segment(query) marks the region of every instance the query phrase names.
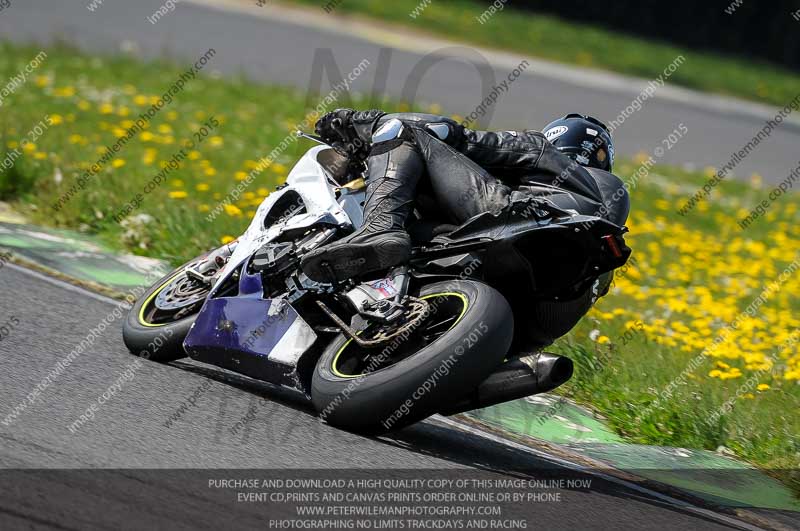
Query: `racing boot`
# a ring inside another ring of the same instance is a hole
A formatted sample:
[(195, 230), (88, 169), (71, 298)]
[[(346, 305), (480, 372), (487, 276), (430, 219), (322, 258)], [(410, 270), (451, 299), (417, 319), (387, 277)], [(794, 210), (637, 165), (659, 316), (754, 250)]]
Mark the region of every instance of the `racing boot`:
[(388, 152), (368, 157), (368, 176), (363, 226), (349, 236), (310, 252), (301, 259), (301, 268), (311, 279), (321, 282), (340, 281), (393, 267), (407, 262), (411, 254), (410, 238), (404, 227), (413, 207), (416, 186), (425, 166), (421, 155), (412, 142), (406, 141)]

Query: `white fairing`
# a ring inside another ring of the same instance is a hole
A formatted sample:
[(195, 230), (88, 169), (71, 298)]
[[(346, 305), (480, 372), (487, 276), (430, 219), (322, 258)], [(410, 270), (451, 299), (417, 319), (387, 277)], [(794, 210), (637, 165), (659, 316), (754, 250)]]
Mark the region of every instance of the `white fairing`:
[[(319, 153), (330, 148), (326, 146), (314, 146), (301, 158), (288, 175), (285, 187), (268, 195), (260, 205), (250, 225), (238, 241), (237, 247), (219, 278), (226, 276), (229, 272), (266, 243), (274, 239), (285, 231), (310, 226), (322, 222), (333, 225), (348, 226), (353, 225), (350, 217), (336, 199), (334, 192), (335, 184), (316, 159)], [(264, 220), (277, 201), (284, 195), (293, 191), (299, 194), (306, 207), (306, 211), (284, 220), (280, 220), (268, 228), (264, 228)], [(354, 220), (356, 225), (360, 224), (360, 220)]]

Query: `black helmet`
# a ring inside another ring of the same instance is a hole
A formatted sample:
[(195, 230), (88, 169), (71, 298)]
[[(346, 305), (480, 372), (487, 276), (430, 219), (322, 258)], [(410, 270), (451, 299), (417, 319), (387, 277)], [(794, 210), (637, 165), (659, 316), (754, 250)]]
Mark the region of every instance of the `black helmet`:
[(559, 150), (572, 158), (582, 165), (610, 171), (613, 165), (614, 151), (611, 135), (606, 125), (596, 118), (574, 113), (550, 123), (544, 128), (543, 133), (547, 139), (552, 144)]

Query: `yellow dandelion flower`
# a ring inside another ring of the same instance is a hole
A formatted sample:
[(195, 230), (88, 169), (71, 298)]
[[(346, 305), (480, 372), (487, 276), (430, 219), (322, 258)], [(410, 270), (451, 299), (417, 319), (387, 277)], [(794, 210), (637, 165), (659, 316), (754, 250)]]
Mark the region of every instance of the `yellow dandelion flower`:
[(55, 88), (53, 91), (53, 95), (56, 97), (68, 98), (74, 96), (76, 93), (76, 88), (69, 86), (67, 87)]
[(211, 167), (209, 167), (204, 170), (204, 174), (207, 176), (213, 176), (217, 174), (217, 170)]
[(206, 204), (199, 204), (197, 208), (199, 212), (205, 213), (210, 211), (210, 206)]
[(114, 106), (109, 103), (104, 103), (100, 105), (99, 110), (101, 114), (112, 114), (114, 111)]
[(174, 121), (178, 118), (178, 114), (176, 111), (172, 111), (167, 112), (166, 116), (168, 120), (173, 121)]
[(770, 385), (765, 383), (762, 383), (757, 385), (757, 390), (760, 391), (764, 391), (770, 389)]
[(214, 147), (218, 147), (223, 145), (224, 141), (222, 137), (220, 136), (214, 136), (209, 139), (209, 141), (210, 145)]
[(187, 156), (189, 160), (197, 160), (201, 158), (201, 153), (195, 150), (189, 152)]
[(196, 190), (199, 191), (204, 192), (202, 191), (207, 191), (211, 188), (210, 187), (208, 184), (204, 183), (200, 183), (196, 185)]
[(596, 340), (598, 344), (605, 344), (610, 342), (610, 338), (608, 336), (602, 335), (601, 335)]
[(51, 82), (51, 79), (47, 76), (41, 75), (35, 77), (35, 84), (39, 87), (44, 87), (48, 86)]
[(50, 125), (58, 125), (63, 124), (64, 120), (62, 116), (58, 114), (52, 114), (54, 115), (50, 115)]
[(241, 209), (234, 205), (227, 204), (223, 206), (223, 207), (227, 215), (234, 217), (243, 215)]
[(715, 378), (719, 378), (723, 374), (721, 370), (717, 369), (712, 369), (708, 374), (709, 377)]
[(148, 131), (143, 131), (139, 136), (141, 140), (146, 142), (148, 141), (152, 141), (155, 137), (155, 135), (154, 135)]
[(173, 199), (183, 199), (187, 197), (188, 195), (186, 191), (180, 190), (169, 191), (169, 197)]
[(85, 100), (82, 100), (78, 102), (77, 106), (80, 110), (85, 111), (90, 110), (91, 106), (89, 102)]
[(247, 179), (248, 175), (248, 174), (242, 171), (237, 171), (234, 176), (236, 180), (241, 181)]
[(172, 132), (172, 127), (168, 124), (160, 124), (157, 128), (158, 132), (164, 134), (168, 134)]
[(276, 163), (271, 166), (272, 171), (279, 174), (282, 174), (287, 172), (287, 168), (284, 164)]
[(234, 241), (236, 239), (232, 236), (226, 235), (220, 239), (220, 241), (223, 244), (228, 244)]
[(152, 148), (147, 148), (144, 152), (142, 161), (147, 165), (151, 165), (155, 162), (157, 155), (157, 151)]
[(38, 152), (34, 153), (34, 158), (38, 160), (42, 160), (47, 158), (47, 154), (43, 152)]
[(138, 105), (142, 106), (147, 104), (148, 100), (146, 96), (141, 95), (137, 95), (133, 98), (133, 102), (137, 105)]
[(126, 165), (126, 161), (122, 159), (117, 158), (112, 161), (112, 167), (117, 168), (118, 168), (122, 167)]
[(753, 393), (747, 393), (743, 395), (743, 398), (748, 399), (753, 399), (754, 397)]
[(671, 209), (671, 205), (669, 201), (662, 199), (658, 199), (653, 203), (656, 208), (663, 211), (666, 211)]
[(35, 143), (30, 142), (22, 146), (23, 151), (28, 152), (30, 153), (35, 152), (37, 147)]

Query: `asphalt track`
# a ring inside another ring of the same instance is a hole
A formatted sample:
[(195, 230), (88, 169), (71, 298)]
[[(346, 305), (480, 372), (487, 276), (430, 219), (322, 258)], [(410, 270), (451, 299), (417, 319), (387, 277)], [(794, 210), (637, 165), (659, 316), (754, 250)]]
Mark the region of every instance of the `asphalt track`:
[[(92, 13), (86, 7), (88, 0), (28, 0), (14, 3), (0, 15), (0, 37), (22, 42), (66, 41), (92, 52), (117, 53), (122, 49), (133, 50), (145, 57), (169, 56), (192, 61), (212, 47), (218, 52), (208, 69), (225, 74), (244, 74), (255, 79), (291, 85), (307, 90), (311, 86), (313, 57), (318, 49), (330, 50), (343, 75), (367, 58), (371, 66), (350, 85), (353, 91), (370, 94), (375, 90), (375, 79), (383, 68), (387, 74), (386, 81), (377, 83), (377, 93), (399, 97), (416, 87), (415, 101), (442, 104), (447, 112), (468, 115), (491, 90), (482, 87), (476, 66), (462, 59), (437, 60), (426, 74), (414, 68), (424, 64), (421, 54), (382, 47), (376, 41), (394, 42), (401, 47), (417, 39), (392, 37), (380, 28), (373, 31), (374, 39), (346, 34), (354, 29), (332, 18), (326, 27), (302, 25), (323, 17), (322, 9), (312, 11), (314, 16), (287, 16), (282, 10), (270, 5), (255, 10), (255, 2), (241, 2), (249, 5), (253, 13), (230, 12), (185, 2), (153, 25), (147, 19), (165, 3), (161, 0), (107, 0)], [(683, 92), (667, 98), (668, 88), (646, 102), (642, 110), (633, 114), (615, 131), (617, 151), (628, 156), (642, 152), (652, 155), (666, 137), (683, 123), (689, 133), (656, 160), (678, 165), (689, 164), (696, 167), (720, 167), (759, 132), (767, 116), (774, 116), (778, 108), (767, 107), (755, 115), (746, 110), (750, 106), (728, 101), (717, 105), (707, 97)], [(610, 122), (639, 95), (636, 83), (595, 76), (596, 81), (576, 80), (566, 81), (541, 68), (529, 68), (500, 95), (489, 124), (480, 118), (479, 125), (495, 128), (541, 128), (550, 120), (566, 112), (588, 112)], [(780, 182), (800, 163), (796, 148), (800, 141), (800, 121), (780, 127), (735, 169), (734, 173), (746, 177), (757, 171), (768, 182)], [(504, 80), (512, 68), (506, 65), (493, 70), (497, 82)], [(209, 2), (226, 7), (231, 0)], [(472, 53), (475, 61), (484, 60)]]
[[(116, 320), (14, 420), (0, 426), (0, 529), (83, 529), (132, 528), (195, 529), (263, 528), (266, 515), (258, 505), (226, 505), (169, 469), (478, 469), (519, 476), (538, 470), (558, 470), (560, 466), (515, 447), (429, 421), (383, 438), (365, 438), (320, 424), (306, 403), (278, 391), (223, 372), (183, 362), (170, 365), (142, 362), (116, 394), (97, 409), (96, 416), (72, 432), (68, 427), (135, 363), (121, 342), (121, 320)], [(358, 38), (184, 4), (154, 27), (144, 19), (162, 4), (158, 0), (106, 1), (95, 14), (85, 10), (85, 1), (18, 1), (0, 17), (0, 35), (20, 42), (66, 40), (92, 51), (117, 51), (121, 41), (134, 42), (146, 56), (169, 54), (182, 58), (194, 58), (213, 46), (218, 52), (213, 67), (223, 73), (245, 72), (252, 77), (307, 87), (315, 48), (331, 48), (343, 72), (367, 57), (377, 58), (378, 48)], [(9, 266), (0, 270), (0, 325), (12, 317), (18, 323), (0, 343), (0, 420), (4, 419), (74, 347), (115, 308), (112, 302), (57, 285)], [(589, 491), (567, 491), (563, 502), (537, 507), (536, 526), (542, 529), (702, 529), (735, 528), (615, 483), (596, 480)], [(659, 99), (630, 119), (619, 136), (623, 154), (652, 149), (678, 122), (685, 121), (693, 136), (669, 156), (700, 165), (719, 163), (733, 147), (755, 133), (760, 120), (748, 115), (727, 116)], [(514, 127), (542, 123), (553, 114), (549, 109), (574, 109), (576, 103), (612, 117), (630, 101), (630, 95), (593, 90), (534, 74), (520, 79), (499, 103), (492, 124)], [(475, 78), (474, 68), (457, 61), (446, 61), (420, 83), (420, 95), (427, 101), (445, 102), (452, 113), (481, 100), (480, 90), (463, 81)], [(799, 133), (787, 127), (759, 149), (759, 171), (790, 169)], [(394, 51), (386, 90), (392, 95), (419, 59), (413, 53)], [(183, 416), (167, 427), (168, 419), (202, 386), (203, 392)], [(372, 77), (356, 80), (355, 90), (370, 91)], [(232, 428), (252, 410), (255, 417), (235, 434)], [(75, 469), (103, 469), (82, 474)]]
[[(321, 424), (304, 401), (213, 369), (182, 362), (167, 365), (143, 361), (116, 393), (98, 408), (94, 418), (73, 431), (68, 427), (138, 359), (130, 355), (121, 342), (121, 320), (115, 320), (42, 393), (38, 400), (8, 425), (0, 424), (0, 529), (90, 529), (121, 528), (208, 529), (264, 527), (266, 516), (257, 505), (226, 506), (193, 481), (180, 481), (180, 474), (166, 469), (472, 469), (496, 471), (501, 474), (532, 477), (544, 470), (559, 472), (560, 466), (512, 446), (429, 422), (380, 438), (362, 437)], [(19, 324), (0, 343), (0, 421), (36, 387), (52, 368), (87, 337), (87, 332), (114, 311), (114, 304), (75, 289), (68, 289), (9, 266), (0, 271), (0, 321), (14, 316)], [(567, 491), (562, 502), (541, 504), (536, 513), (536, 525), (543, 529), (733, 529), (617, 484), (597, 480), (588, 491)], [(184, 416), (166, 428), (169, 417), (201, 386), (207, 387)], [(255, 418), (235, 434), (231, 429), (255, 406)], [(103, 469), (107, 472), (68, 472), (63, 469)]]

